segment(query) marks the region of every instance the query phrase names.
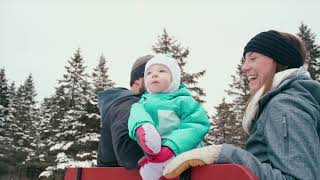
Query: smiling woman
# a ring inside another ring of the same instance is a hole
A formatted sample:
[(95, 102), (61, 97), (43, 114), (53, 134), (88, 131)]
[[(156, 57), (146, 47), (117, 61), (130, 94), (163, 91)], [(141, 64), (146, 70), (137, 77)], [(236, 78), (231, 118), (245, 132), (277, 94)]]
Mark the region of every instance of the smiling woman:
[(251, 94), (255, 94), (259, 88), (263, 86), (265, 84), (270, 84), (272, 81), (274, 74), (275, 74), (276, 64), (271, 58), (260, 53), (252, 52), (248, 52), (245, 57), (245, 61), (242, 67), (242, 71), (246, 73), (249, 81), (250, 91)]
[(244, 115), (242, 124), (244, 129), (249, 135), (249, 137), (244, 150), (229, 144), (217, 145), (213, 145), (186, 152), (178, 156), (169, 163), (164, 172), (165, 177), (174, 177), (181, 173), (184, 169), (194, 165), (193, 161), (202, 161), (202, 164), (221, 163), (235, 163), (245, 165), (255, 173), (260, 180), (269, 179), (308, 179), (312, 180), (319, 179), (320, 175), (320, 88), (319, 82), (312, 80), (309, 73), (303, 66), (306, 60), (306, 52), (302, 43), (298, 38), (291, 34), (271, 30), (269, 31), (260, 33), (250, 40), (248, 44), (245, 46), (243, 55), (245, 60), (242, 70), (247, 74), (250, 84), (251, 97)]
[[(270, 31), (261, 33), (255, 37), (246, 45), (243, 55), (245, 62), (241, 70), (246, 73), (248, 76), (251, 94), (254, 94), (262, 85), (266, 85), (265, 86), (263, 94), (270, 90), (275, 73), (282, 71), (289, 68), (300, 67), (305, 63), (306, 59), (306, 51), (304, 45), (296, 36), (283, 32)], [(257, 72), (259, 76), (254, 75), (256, 74), (251, 75), (250, 71)], [(256, 77), (258, 81), (252, 82), (251, 80), (256, 80)], [(251, 81), (253, 84), (251, 86)]]

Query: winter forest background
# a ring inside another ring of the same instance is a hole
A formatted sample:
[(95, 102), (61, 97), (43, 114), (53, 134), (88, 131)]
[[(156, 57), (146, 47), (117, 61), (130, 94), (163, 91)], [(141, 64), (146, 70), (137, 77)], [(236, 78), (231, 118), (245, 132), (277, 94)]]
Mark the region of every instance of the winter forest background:
[[(66, 62), (65, 73), (61, 75), (55, 87), (55, 93), (39, 102), (36, 101), (35, 83), (31, 72), (23, 84), (17, 85), (14, 81), (9, 82), (5, 69), (1, 68), (0, 75), (0, 179), (63, 179), (65, 168), (70, 166), (87, 167), (96, 166), (96, 151), (98, 146), (100, 126), (100, 115), (97, 106), (96, 92), (114, 87), (115, 83), (108, 75), (108, 55), (100, 55), (95, 68), (91, 70), (87, 69), (84, 58), (81, 53), (81, 49), (77, 49)], [(221, 99), (221, 103), (216, 105), (212, 104), (209, 110), (215, 112), (211, 119), (211, 129), (205, 140), (207, 144), (229, 143), (242, 147), (246, 140), (246, 135), (242, 129), (241, 121), (249, 94), (248, 82), (245, 75), (241, 72), (242, 58), (239, 56), (239, 63), (232, 77), (232, 82), (226, 90), (227, 96)], [(206, 69), (199, 72), (187, 72), (185, 67), (189, 53), (189, 49), (180, 44), (178, 40), (164, 30), (152, 47), (153, 53), (171, 53), (178, 62), (182, 70), (182, 82), (187, 84), (197, 101), (204, 104), (205, 90), (197, 85), (199, 80), (206, 75)], [(298, 28), (297, 35), (305, 42), (308, 52), (309, 62), (307, 67), (313, 79), (320, 81), (320, 45), (316, 44), (317, 36), (308, 26), (302, 23)]]

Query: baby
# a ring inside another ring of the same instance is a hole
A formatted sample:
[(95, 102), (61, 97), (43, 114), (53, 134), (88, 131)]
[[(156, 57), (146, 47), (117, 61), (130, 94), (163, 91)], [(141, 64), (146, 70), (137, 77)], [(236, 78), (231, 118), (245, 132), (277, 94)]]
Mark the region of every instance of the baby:
[(140, 174), (144, 180), (158, 180), (162, 175), (165, 166), (174, 156), (197, 147), (201, 143), (209, 129), (210, 125), (207, 115), (205, 111), (198, 102), (193, 99), (185, 84), (180, 84), (181, 74), (180, 68), (176, 60), (166, 55), (156, 55), (146, 64), (144, 78), (147, 91), (144, 93), (139, 102), (134, 104), (131, 109), (128, 122), (129, 136), (138, 142), (145, 153), (144, 159), (140, 161)]

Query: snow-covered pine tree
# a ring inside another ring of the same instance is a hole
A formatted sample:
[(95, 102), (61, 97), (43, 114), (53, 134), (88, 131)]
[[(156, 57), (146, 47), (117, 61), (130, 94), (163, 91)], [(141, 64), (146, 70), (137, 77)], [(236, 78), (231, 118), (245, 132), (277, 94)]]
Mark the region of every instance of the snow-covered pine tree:
[(233, 110), (236, 114), (236, 116), (237, 120), (242, 121), (242, 120), (248, 99), (249, 101), (250, 93), (249, 82), (246, 75), (241, 69), (244, 62), (243, 59), (240, 64), (237, 65), (237, 67), (236, 74), (231, 76), (232, 78), (232, 82), (233, 83), (229, 84), (229, 89), (226, 90), (227, 94), (231, 97), (232, 101)]
[(83, 110), (83, 106), (86, 102), (86, 98), (85, 98), (88, 93), (90, 87), (89, 86), (88, 78), (89, 76), (85, 71), (86, 67), (84, 64), (83, 56), (82, 58), (81, 54), (80, 49), (77, 49), (76, 52), (73, 57), (71, 57), (69, 61), (68, 59), (68, 64), (69, 65), (65, 66), (67, 72), (63, 75), (63, 79), (59, 80), (58, 79), (59, 86), (61, 86), (67, 96), (66, 98), (67, 100), (67, 106), (69, 109), (76, 110)]
[[(100, 123), (100, 115), (98, 107), (97, 94), (98, 91), (106, 90), (111, 88), (114, 87), (115, 83), (111, 80), (109, 74), (108, 75), (109, 67), (108, 68), (107, 63), (106, 59), (102, 53), (98, 60), (98, 63), (96, 67), (94, 67), (92, 74), (92, 86), (93, 88), (90, 94), (90, 101), (88, 101), (88, 103), (86, 107), (86, 111), (90, 114), (91, 112), (91, 117), (94, 118), (93, 122), (99, 121), (98, 122), (99, 125)], [(97, 126), (97, 133), (99, 132), (100, 126)]]
[(209, 144), (220, 144), (224, 143), (235, 144), (233, 134), (230, 133), (234, 132), (232, 130), (235, 125), (240, 123), (236, 121), (235, 114), (232, 110), (232, 104), (226, 102), (225, 98), (223, 98), (221, 103), (218, 106), (214, 107), (216, 111), (215, 115), (211, 117), (212, 120), (211, 125), (211, 129), (207, 136), (206, 137), (206, 142)]
[(164, 54), (168, 54), (172, 55), (173, 58), (177, 60), (179, 65), (181, 69), (181, 83), (183, 83), (187, 85), (190, 90), (193, 94), (193, 96), (197, 101), (201, 103), (205, 102), (202, 98), (206, 96), (206, 95), (203, 89), (197, 86), (198, 82), (199, 79), (204, 75), (206, 71), (204, 70), (194, 73), (187, 73), (185, 70), (186, 60), (184, 60), (188, 57), (189, 53), (189, 48), (187, 48), (181, 47), (181, 44), (177, 42), (178, 41), (173, 38), (175, 37), (170, 37), (166, 30), (164, 29), (163, 33), (160, 37), (159, 35), (157, 42), (152, 46), (152, 50), (156, 53)]
[(40, 122), (38, 128), (41, 140), (39, 145), (39, 153), (38, 155), (39, 159), (39, 163), (42, 169), (47, 171), (43, 171), (42, 176), (48, 177), (53, 175), (55, 169), (57, 164), (56, 162), (56, 155), (57, 155), (55, 151), (50, 151), (50, 148), (55, 145), (58, 139), (55, 135), (61, 131), (59, 128), (60, 123), (67, 111), (67, 103), (66, 96), (62, 87), (61, 86), (56, 89), (56, 93), (49, 98), (45, 98), (40, 107), (40, 116), (39, 118)]
[(56, 151), (50, 151), (50, 148), (56, 144), (59, 140), (56, 136), (56, 134), (62, 132), (59, 128), (61, 120), (63, 119), (69, 108), (67, 106), (68, 104), (66, 99), (67, 95), (66, 95), (62, 86), (59, 86), (51, 97), (44, 99), (40, 107), (39, 122), (37, 126), (37, 131), (39, 135), (39, 139), (37, 143), (37, 150), (30, 159), (32, 163), (37, 165), (37, 175), (41, 174), (41, 176), (54, 178), (54, 172), (57, 168), (56, 156), (57, 156)]
[(5, 68), (1, 68), (0, 71), (0, 143), (0, 176), (3, 174), (8, 174), (12, 170), (15, 165), (14, 154), (15, 156), (14, 149), (15, 151), (13, 144), (13, 134), (14, 132), (12, 128), (14, 120), (14, 118), (12, 114), (10, 102), (11, 102), (10, 97), (11, 99), (10, 92), (10, 88), (8, 84), (8, 80), (6, 76)]
[(308, 70), (312, 78), (316, 80), (320, 81), (320, 47), (317, 43), (316, 45), (316, 34), (311, 31), (311, 30), (306, 24), (302, 23), (301, 24), (299, 27), (299, 31), (297, 35), (302, 39), (305, 44), (307, 50), (308, 64)]
[[(2, 68), (0, 70), (0, 105), (2, 105), (4, 107), (8, 108), (9, 102), (9, 90), (8, 81), (6, 75), (5, 70), (6, 69)], [(0, 117), (2, 117), (1, 115)]]
[[(17, 101), (17, 93), (16, 89), (15, 82), (11, 82), (10, 86), (9, 87), (9, 106), (8, 104), (9, 110), (9, 116), (10, 116), (12, 120), (11, 121), (10, 130), (12, 133), (12, 139), (16, 132), (16, 114), (17, 112), (16, 107), (19, 105)], [(17, 147), (15, 142), (13, 142), (12, 146), (14, 150), (13, 149), (13, 153), (17, 151), (18, 147)], [(15, 157), (14, 160), (16, 163)]]
[(90, 96), (91, 92), (93, 91), (88, 81), (89, 75), (85, 72), (86, 68), (80, 49), (77, 49), (73, 56), (70, 59), (67, 66), (65, 66), (67, 72), (63, 75), (63, 79), (59, 80), (55, 96), (50, 100), (53, 102), (46, 102), (52, 108), (51, 111), (44, 113), (45, 117), (50, 119), (50, 126), (54, 128), (51, 132), (55, 137), (50, 138), (49, 155), (54, 157), (54, 165), (46, 168), (46, 171), (42, 172), (40, 176), (50, 176), (55, 171), (63, 170), (68, 166), (90, 166), (95, 165), (95, 152), (97, 148), (97, 133), (93, 133), (99, 126), (99, 122), (93, 122), (91, 113), (88, 113), (86, 107), (91, 99)]
[[(231, 76), (232, 78), (232, 82), (229, 87), (226, 91), (229, 96), (228, 99), (228, 103), (227, 100), (223, 100), (221, 104), (216, 107), (217, 114), (213, 116), (213, 124), (217, 129), (210, 133), (213, 136), (216, 130), (219, 136), (217, 141), (223, 138), (223, 142), (230, 143), (237, 146), (244, 146), (247, 136), (242, 127), (242, 123), (241, 122), (243, 117), (247, 102), (250, 96), (249, 84), (246, 76), (241, 70), (242, 65), (243, 61), (237, 65), (237, 69), (236, 74)], [(208, 135), (206, 139), (213, 139), (215, 138)], [(222, 134), (219, 132), (223, 132)]]
[[(15, 131), (13, 136), (15, 144), (14, 145), (17, 149), (16, 155), (15, 155), (17, 166), (20, 170), (28, 172), (27, 176), (31, 177), (35, 175), (36, 173), (32, 167), (32, 164), (30, 164), (29, 157), (33, 155), (37, 148), (37, 142), (38, 138), (37, 129), (38, 121), (39, 123), (38, 117), (39, 111), (38, 113), (37, 103), (35, 99), (37, 94), (35, 90), (34, 80), (31, 74), (30, 74), (22, 85), (20, 85), (16, 93), (15, 99), (13, 105), (15, 112), (14, 116), (15, 118), (14, 127)], [(31, 169), (30, 171), (27, 169)]]
[(84, 115), (82, 119), (86, 119), (87, 123), (86, 128), (87, 126), (87, 131), (83, 135), (83, 137), (81, 141), (85, 142), (90, 141), (91, 146), (86, 146), (83, 150), (83, 154), (79, 157), (83, 160), (96, 159), (96, 154), (97, 154), (96, 150), (98, 145), (98, 141), (100, 136), (100, 115), (98, 107), (97, 94), (98, 91), (109, 89), (113, 87), (115, 83), (111, 80), (108, 74), (109, 67), (105, 66), (107, 62), (105, 58), (102, 54), (99, 58), (97, 66), (93, 69), (92, 76), (92, 81), (91, 88), (89, 92), (88, 99), (87, 103), (85, 107), (86, 114)]
[(108, 74), (109, 69), (110, 68), (106, 66), (107, 61), (103, 54), (99, 57), (98, 64), (93, 70), (92, 75), (94, 91), (97, 92), (103, 90), (112, 88), (115, 84), (110, 78)]
[[(13, 116), (15, 116), (16, 112), (16, 108), (14, 108), (18, 106), (17, 98), (17, 94), (15, 82), (14, 81), (12, 82), (11, 83), (9, 87), (9, 106), (10, 112), (11, 112)], [(12, 117), (14, 118), (16, 117)]]
[(242, 121), (244, 113), (246, 108), (247, 102), (248, 101), (250, 97), (250, 93), (249, 82), (246, 75), (241, 69), (244, 62), (243, 58), (242, 60), (241, 58), (241, 63), (237, 65), (237, 70), (235, 75), (232, 75), (232, 82), (233, 83), (229, 84), (229, 90), (226, 90), (227, 94), (231, 97), (231, 101), (230, 103), (232, 107), (231, 109), (233, 112), (235, 116), (235, 117), (234, 121), (230, 124), (233, 124), (231, 131), (231, 136), (229, 141), (234, 143), (233, 144), (240, 147), (244, 145), (247, 138), (247, 134), (244, 131), (242, 127)]

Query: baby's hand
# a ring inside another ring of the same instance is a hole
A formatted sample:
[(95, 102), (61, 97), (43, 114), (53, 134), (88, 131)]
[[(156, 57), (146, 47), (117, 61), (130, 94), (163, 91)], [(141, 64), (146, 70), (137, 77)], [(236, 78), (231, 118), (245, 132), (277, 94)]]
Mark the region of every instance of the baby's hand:
[(165, 147), (163, 146), (158, 154), (156, 155), (145, 157), (143, 160), (139, 161), (140, 169), (140, 174), (143, 180), (159, 180), (160, 178), (163, 174), (163, 172), (166, 166), (175, 156), (173, 152), (169, 147)]
[(154, 155), (159, 153), (161, 148), (161, 137), (160, 135), (156, 129), (152, 124), (145, 124), (141, 126), (136, 130), (136, 136), (138, 143), (146, 154), (149, 155)]

